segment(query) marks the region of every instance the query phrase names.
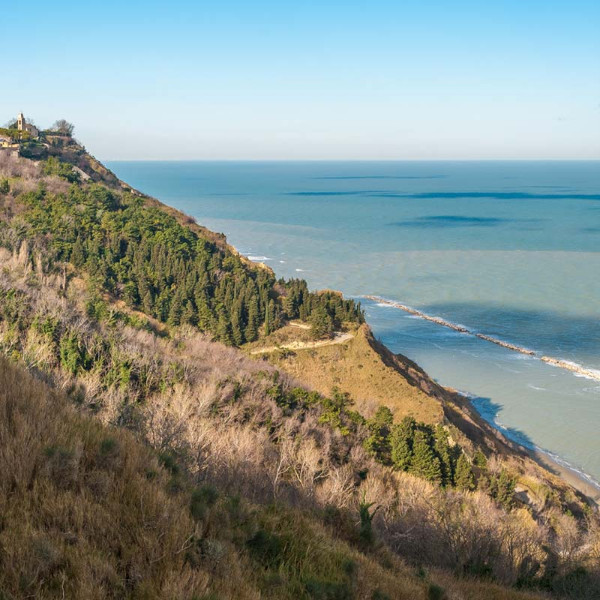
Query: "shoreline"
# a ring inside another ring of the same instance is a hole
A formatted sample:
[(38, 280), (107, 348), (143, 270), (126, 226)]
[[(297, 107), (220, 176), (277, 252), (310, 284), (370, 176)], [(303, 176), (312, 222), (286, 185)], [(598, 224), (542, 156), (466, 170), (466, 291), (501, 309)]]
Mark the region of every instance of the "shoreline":
[[(448, 391), (461, 397), (478, 417), (512, 445), (517, 447), (539, 465), (564, 481), (591, 501), (595, 506), (600, 507), (600, 483), (586, 473), (569, 464), (566, 460), (536, 446), (532, 447), (523, 445), (520, 441), (511, 437), (501, 426), (487, 419), (478, 409), (470, 395), (450, 387), (442, 386)], [(600, 380), (600, 372), (594, 372), (588, 375), (587, 370), (575, 364), (541, 355), (532, 350), (499, 340), (490, 336), (476, 332), (464, 326), (446, 321), (439, 317), (432, 316), (397, 302), (371, 295), (361, 296), (376, 303), (393, 307), (423, 319), (464, 334), (473, 336), (513, 351), (528, 355), (548, 364), (571, 371), (578, 375), (592, 379)]]
[[(471, 398), (466, 394), (451, 388), (440, 386), (450, 392), (461, 396), (475, 414), (499, 435), (508, 442), (508, 446), (516, 446), (525, 454), (540, 466), (585, 496), (595, 507), (600, 508), (600, 483), (575, 468), (564, 463), (560, 457), (555, 458), (549, 453), (538, 448), (531, 448), (524, 446), (519, 442), (510, 438), (497, 424), (487, 421), (473, 403)], [(372, 295), (362, 295), (354, 298), (363, 298), (400, 309), (413, 315), (464, 334), (473, 336), (513, 351), (525, 354), (554, 366), (565, 368), (560, 360), (540, 355), (534, 351), (471, 330), (467, 327), (449, 322), (439, 317), (431, 316), (400, 303)], [(222, 234), (226, 241), (227, 246), (239, 256), (260, 268), (271, 270), (275, 274), (274, 269), (263, 262), (252, 260), (229, 242), (226, 234)], [(572, 363), (567, 363), (567, 369), (577, 373), (570, 365), (577, 366)], [(600, 372), (595, 372), (592, 378), (600, 380)], [(390, 349), (385, 346), (388, 351), (394, 353)]]
[(573, 467), (566, 464), (559, 457), (555, 457), (548, 452), (537, 448), (533, 449), (522, 447), (527, 454), (538, 464), (566, 482), (569, 485), (581, 493), (597, 507), (600, 507), (600, 485), (590, 477)]
[[(513, 439), (502, 430), (497, 424), (490, 422), (481, 414), (468, 395), (452, 388), (440, 386), (450, 392), (462, 397), (476, 415), (512, 446), (516, 446), (525, 454), (540, 466), (582, 494), (596, 507), (600, 509), (600, 482), (596, 482), (593, 478), (571, 466), (559, 457), (554, 457), (548, 452), (538, 448), (531, 448), (524, 446), (518, 441)], [(370, 295), (362, 295), (355, 298), (363, 298), (400, 309), (413, 315), (464, 334), (476, 337), (503, 347), (507, 349), (525, 354), (554, 366), (562, 367), (562, 361), (539, 355), (535, 351), (512, 344), (471, 330), (466, 327), (446, 321), (442, 318), (428, 315), (417, 310), (397, 302)], [(240, 256), (261, 268), (274, 269), (258, 261), (254, 261), (227, 242), (230, 247)], [(600, 380), (600, 371), (594, 378)], [(385, 346), (388, 351), (394, 353), (390, 349)], [(567, 369), (572, 371), (575, 369), (567, 367)]]

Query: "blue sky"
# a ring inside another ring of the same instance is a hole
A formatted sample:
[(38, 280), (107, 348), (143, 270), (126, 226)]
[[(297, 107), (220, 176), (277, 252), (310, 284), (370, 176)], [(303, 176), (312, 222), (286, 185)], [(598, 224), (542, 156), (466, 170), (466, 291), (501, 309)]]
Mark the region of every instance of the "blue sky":
[(76, 123), (76, 135), (98, 158), (112, 159), (600, 159), (600, 2), (594, 1), (389, 1), (199, 1), (105, 0), (101, 3), (36, 0), (3, 0), (2, 19), (23, 25), (1, 28), (0, 83), (0, 121), (4, 123), (20, 109), (44, 127), (61, 117)]

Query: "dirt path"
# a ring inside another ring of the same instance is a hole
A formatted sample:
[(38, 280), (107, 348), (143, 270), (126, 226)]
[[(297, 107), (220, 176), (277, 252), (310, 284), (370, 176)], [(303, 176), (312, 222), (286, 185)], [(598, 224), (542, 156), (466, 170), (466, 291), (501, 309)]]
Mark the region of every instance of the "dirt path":
[(258, 349), (251, 351), (250, 354), (252, 355), (272, 352), (277, 350), (286, 349), (295, 350), (315, 348), (332, 345), (341, 344), (353, 338), (355, 336), (351, 333), (346, 333), (336, 332), (332, 339), (310, 342), (304, 342), (298, 341), (292, 342), (278, 346), (271, 346)]

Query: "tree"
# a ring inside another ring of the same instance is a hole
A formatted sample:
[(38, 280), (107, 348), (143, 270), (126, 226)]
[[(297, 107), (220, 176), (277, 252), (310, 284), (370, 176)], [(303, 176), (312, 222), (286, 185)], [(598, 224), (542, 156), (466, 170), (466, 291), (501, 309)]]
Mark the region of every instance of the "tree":
[(325, 337), (331, 337), (333, 334), (333, 322), (330, 316), (327, 312), (324, 307), (320, 306), (311, 313), (311, 333), (313, 338), (317, 339)]
[(456, 487), (465, 490), (471, 490), (475, 487), (473, 474), (470, 463), (464, 454), (462, 452), (457, 461), (454, 479)]
[(416, 429), (413, 444), (413, 452), (409, 470), (410, 473), (428, 480), (432, 482), (442, 483), (442, 471), (439, 459), (435, 455), (431, 446), (430, 436), (422, 429)]
[(64, 119), (58, 119), (54, 124), (51, 129), (55, 131), (64, 135), (72, 136), (74, 129), (74, 125), (70, 123)]
[(443, 426), (438, 424), (435, 430), (435, 443), (434, 447), (435, 453), (439, 459), (442, 472), (442, 483), (444, 486), (448, 485), (452, 485), (454, 476), (454, 468), (452, 452), (448, 442), (448, 436), (446, 431)]
[(491, 483), (490, 490), (491, 495), (507, 510), (512, 509), (514, 491), (516, 484), (516, 480), (507, 470), (503, 469), (499, 475), (494, 476)]
[(410, 465), (412, 456), (413, 440), (416, 424), (414, 418), (410, 417), (405, 417), (400, 424), (392, 427), (390, 437), (391, 460), (395, 468), (402, 471), (407, 471)]
[(390, 443), (389, 439), (390, 427), (393, 421), (393, 416), (389, 408), (385, 406), (380, 406), (376, 412), (373, 418), (366, 422), (369, 430), (370, 434), (364, 441), (364, 446), (366, 450), (377, 458), (381, 462), (385, 464), (389, 464), (390, 458)]
[(0, 180), (0, 193), (3, 194), (8, 194), (10, 191), (10, 185), (8, 179), (4, 179)]
[(233, 342), (231, 334), (231, 327), (224, 310), (222, 310), (219, 315), (216, 334), (219, 341), (223, 343), (231, 346)]

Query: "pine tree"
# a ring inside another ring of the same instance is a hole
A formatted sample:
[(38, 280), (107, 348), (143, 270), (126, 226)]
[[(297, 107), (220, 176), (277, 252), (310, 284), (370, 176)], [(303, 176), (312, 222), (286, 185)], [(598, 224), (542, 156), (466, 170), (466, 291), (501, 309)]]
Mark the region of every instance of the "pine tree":
[(384, 464), (389, 464), (390, 460), (390, 441), (389, 439), (390, 427), (393, 421), (393, 416), (389, 408), (385, 406), (380, 406), (376, 412), (373, 418), (366, 422), (369, 430), (369, 435), (364, 442), (364, 448), (370, 453), (375, 456), (378, 461)]
[(471, 490), (475, 487), (473, 474), (470, 463), (464, 454), (462, 452), (457, 461), (454, 479), (456, 487), (465, 490)]
[(169, 325), (176, 326), (180, 325), (183, 308), (183, 302), (181, 294), (178, 290), (174, 295), (172, 300), (170, 306), (168, 317), (168, 321)]
[(516, 482), (515, 478), (507, 471), (504, 468), (500, 473), (492, 479), (490, 490), (491, 494), (506, 510), (510, 510), (512, 508), (514, 493)]
[(257, 296), (254, 293), (251, 297), (247, 308), (248, 320), (245, 332), (245, 337), (248, 342), (251, 342), (256, 340), (258, 336), (258, 323), (259, 313)]
[(298, 316), (296, 307), (295, 298), (290, 290), (287, 295), (283, 301), (283, 307), (288, 319), (293, 319)]
[(453, 484), (454, 474), (454, 467), (452, 453), (448, 441), (448, 436), (446, 431), (443, 426), (438, 424), (435, 430), (435, 441), (434, 450), (439, 460), (442, 471), (442, 485), (448, 486)]
[(219, 341), (225, 344), (230, 345), (233, 343), (231, 333), (230, 325), (224, 310), (222, 310), (219, 315), (219, 317), (216, 334)]
[(411, 417), (405, 417), (400, 424), (391, 427), (390, 438), (391, 461), (395, 468), (402, 471), (407, 471), (410, 465), (412, 457), (413, 439), (416, 426), (415, 420)]
[(195, 310), (191, 301), (187, 300), (184, 305), (181, 317), (181, 323), (196, 325), (197, 323), (197, 319)]
[(81, 268), (85, 263), (85, 258), (84, 245), (82, 241), (80, 236), (78, 236), (72, 248), (70, 260), (73, 265), (77, 268)]
[(329, 315), (323, 307), (319, 306), (312, 312), (310, 320), (311, 320), (311, 333), (314, 339), (318, 339), (324, 337), (331, 337), (333, 333), (333, 321)]
[(238, 346), (242, 345), (244, 342), (244, 335), (241, 326), (241, 313), (242, 311), (240, 303), (237, 303), (233, 308), (231, 315), (231, 326), (233, 342)]
[(473, 460), (473, 464), (480, 469), (485, 470), (487, 469), (487, 460), (484, 454), (481, 450), (477, 450), (474, 456)]
[(423, 429), (416, 429), (413, 444), (413, 454), (411, 460), (409, 471), (410, 473), (428, 480), (432, 482), (441, 483), (442, 479), (442, 472), (439, 460), (432, 449), (430, 437)]
[(142, 297), (142, 308), (145, 313), (149, 314), (153, 314), (153, 304), (154, 304), (153, 300), (152, 295), (149, 289), (147, 289)]

